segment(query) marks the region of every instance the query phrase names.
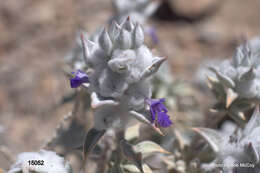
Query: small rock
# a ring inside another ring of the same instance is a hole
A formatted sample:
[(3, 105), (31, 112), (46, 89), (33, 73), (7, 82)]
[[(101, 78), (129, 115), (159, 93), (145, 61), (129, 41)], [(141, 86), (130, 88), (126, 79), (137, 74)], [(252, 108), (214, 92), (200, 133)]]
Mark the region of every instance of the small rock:
[(221, 2), (218, 0), (196, 0), (196, 2), (189, 1), (185, 0), (169, 0), (171, 7), (174, 11), (175, 12), (180, 15), (189, 17), (193, 18), (203, 15), (207, 13), (210, 13), (216, 9)]

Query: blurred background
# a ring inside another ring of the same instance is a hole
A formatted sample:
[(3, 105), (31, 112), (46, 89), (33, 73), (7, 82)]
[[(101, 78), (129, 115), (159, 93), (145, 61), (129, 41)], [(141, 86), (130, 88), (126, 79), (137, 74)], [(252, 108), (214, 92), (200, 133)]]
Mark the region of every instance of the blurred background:
[[(76, 32), (82, 29), (90, 33), (94, 32), (97, 28), (106, 24), (114, 14), (114, 8), (110, 0), (105, 0), (8, 0), (0, 2), (0, 145), (7, 147), (14, 156), (21, 152), (28, 151), (37, 151), (46, 139), (53, 134), (58, 123), (73, 107), (73, 101), (59, 106), (64, 95), (72, 91), (68, 81), (63, 72), (64, 58), (75, 45)], [(242, 0), (165, 0), (148, 21), (149, 25), (154, 26), (159, 39), (158, 45), (150, 45), (157, 50), (161, 56), (167, 56), (174, 78), (196, 83), (195, 73), (204, 60), (210, 59), (231, 57), (236, 46), (245, 38), (249, 39), (260, 34), (260, 0), (254, 0), (247, 1)], [(5, 156), (0, 153), (0, 167), (6, 170), (10, 167), (11, 163)], [(198, 98), (200, 107), (208, 108), (211, 103), (202, 98)], [(207, 96), (200, 90), (202, 96), (207, 98)]]

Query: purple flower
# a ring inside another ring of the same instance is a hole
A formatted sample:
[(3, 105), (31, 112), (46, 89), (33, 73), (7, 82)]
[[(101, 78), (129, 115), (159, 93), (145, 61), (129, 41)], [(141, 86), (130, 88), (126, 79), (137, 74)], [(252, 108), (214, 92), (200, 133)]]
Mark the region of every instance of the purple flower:
[(158, 125), (162, 127), (169, 127), (172, 123), (170, 119), (169, 115), (167, 115), (168, 110), (167, 109), (163, 103), (165, 102), (165, 101), (164, 97), (163, 99), (148, 99), (147, 101), (150, 107), (151, 121), (153, 123), (158, 126)]
[(75, 76), (72, 78), (70, 78), (70, 82), (71, 88), (76, 88), (80, 86), (80, 85), (84, 83), (88, 83), (89, 81), (88, 77), (83, 71), (79, 70), (78, 69), (76, 73), (74, 72), (71, 73)]
[(158, 44), (159, 40), (158, 35), (157, 37), (156, 29), (154, 27), (150, 27), (149, 29), (148, 27), (148, 33), (150, 36), (154, 44)]

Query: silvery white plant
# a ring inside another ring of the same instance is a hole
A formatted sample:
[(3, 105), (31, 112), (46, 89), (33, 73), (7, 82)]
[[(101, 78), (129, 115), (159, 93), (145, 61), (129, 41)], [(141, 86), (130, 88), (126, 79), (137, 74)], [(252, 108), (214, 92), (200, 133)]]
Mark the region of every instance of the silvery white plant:
[(206, 58), (206, 59), (202, 61), (199, 65), (195, 74), (194, 79), (192, 82), (197, 85), (197, 86), (203, 90), (209, 89), (208, 88), (206, 84), (205, 86), (205, 81), (208, 81), (207, 76), (215, 76), (214, 73), (207, 67), (211, 67), (218, 66), (222, 61), (222, 60), (218, 58)]
[(260, 50), (260, 36), (255, 36), (257, 37), (252, 38), (248, 43), (251, 48), (252, 48), (254, 52), (259, 54)]
[(115, 8), (115, 15), (109, 20), (112, 21), (114, 20), (121, 24), (129, 16), (132, 20), (137, 22), (143, 25), (145, 34), (149, 35), (150, 40), (152, 45), (154, 45), (158, 44), (159, 40), (158, 36), (157, 35), (156, 30), (154, 27), (150, 26), (147, 24), (147, 20), (155, 13), (161, 3), (161, 1), (149, 0), (112, 0), (113, 4)]
[[(145, 0), (112, 0), (113, 4), (115, 8), (115, 16), (111, 18), (108, 22), (110, 25), (114, 20), (118, 23), (123, 23), (127, 17), (134, 21), (139, 23), (140, 24), (145, 25), (145, 24), (147, 20), (156, 10), (159, 7), (160, 3), (159, 1)], [(76, 36), (76, 45), (65, 57), (65, 61), (68, 65), (74, 69), (84, 69), (85, 66), (82, 54), (82, 48), (80, 38), (80, 32), (78, 32)], [(157, 36), (155, 28), (146, 26), (144, 28), (145, 33), (147, 33), (151, 38), (154, 44), (158, 44), (158, 36)], [(94, 33), (90, 35), (86, 32), (82, 32), (84, 35), (84, 37), (91, 41), (96, 42), (100, 35), (102, 31), (102, 28), (98, 28)]]
[(134, 24), (128, 19), (123, 24), (119, 25), (115, 22), (111, 24), (107, 32), (105, 28), (101, 33), (97, 42), (93, 42), (89, 40), (82, 39), (84, 50), (84, 60), (86, 64), (86, 71), (89, 83), (83, 84), (87, 89), (91, 96), (91, 107), (93, 108), (95, 121), (94, 127), (98, 130), (106, 129), (120, 122), (122, 128), (128, 121), (129, 117), (135, 117), (150, 125), (151, 116), (147, 116), (149, 112), (147, 100), (151, 98), (151, 89), (150, 78), (159, 68), (166, 58), (154, 57), (148, 48), (144, 44), (144, 36), (142, 28), (139, 24)]
[(260, 124), (260, 118), (259, 107), (257, 107), (254, 112), (251, 118), (244, 128), (244, 129), (237, 128), (233, 125), (228, 124), (228, 129), (223, 132), (207, 128), (195, 128), (194, 130), (204, 138), (214, 152), (216, 158), (210, 163), (205, 163), (201, 165), (201, 171), (209, 173), (213, 172), (232, 173), (230, 172), (243, 173), (258, 173), (260, 170), (259, 157), (260, 151), (259, 144), (260, 140), (259, 136)]
[[(37, 173), (72, 173), (72, 169), (69, 163), (65, 161), (63, 157), (58, 156), (55, 152), (45, 150), (41, 150), (38, 152), (25, 152), (18, 155), (17, 158), (16, 162), (12, 165), (10, 171), (9, 169), (8, 173), (28, 173), (32, 172)], [(29, 161), (41, 161), (43, 165), (31, 165), (30, 166)]]
[(114, 0), (112, 1), (116, 11), (116, 15), (113, 18), (113, 20), (117, 20), (116, 21), (121, 23), (122, 22), (129, 16), (130, 16), (130, 18), (139, 23), (144, 24), (149, 17), (156, 11), (160, 4), (160, 2), (159, 1), (147, 0)]
[(64, 58), (65, 59), (65, 63), (73, 70), (79, 69), (83, 70), (86, 68), (86, 64), (85, 64), (82, 52), (83, 50), (82, 51), (81, 39), (80, 35), (83, 34), (85, 38), (89, 39), (90, 41), (97, 42), (99, 35), (101, 31), (101, 27), (94, 32), (94, 33), (90, 35), (86, 32), (83, 31), (79, 32), (76, 33), (75, 42), (76, 45), (74, 47)]
[[(80, 36), (80, 32), (77, 32), (76, 35), (75, 41), (75, 45), (67, 54), (64, 58), (66, 65), (68, 65), (71, 69), (75, 70), (76, 69), (82, 69), (82, 71), (85, 67), (84, 58), (83, 60), (82, 51)], [(84, 34), (87, 39), (89, 36), (86, 32), (82, 32), (82, 34)]]
[[(75, 44), (74, 48), (64, 57), (66, 63), (72, 70), (79, 69), (84, 70), (86, 67), (86, 63), (85, 65), (84, 58), (82, 53), (81, 36), (79, 35), (83, 34), (85, 38), (93, 42), (98, 42), (99, 35), (101, 34), (102, 30), (102, 28), (98, 28), (94, 33), (90, 34), (86, 32), (81, 31), (76, 33)], [(145, 27), (144, 32), (145, 30), (145, 34), (147, 33), (150, 37), (154, 44), (157, 44), (158, 42), (158, 37), (154, 28), (149, 27)], [(127, 18), (131, 18), (129, 16), (127, 17), (125, 17), (124, 20)], [(135, 21), (137, 20), (132, 20)], [(138, 23), (140, 23), (139, 21)]]
[(237, 49), (232, 59), (223, 61), (219, 66), (213, 66), (209, 68), (216, 76), (208, 76), (208, 84), (216, 98), (217, 98), (218, 102), (215, 106), (215, 109), (219, 112), (225, 112), (229, 114), (232, 118), (238, 122), (243, 122), (245, 119), (244, 115), (244, 111), (250, 109), (254, 104), (259, 103), (260, 99), (260, 78), (259, 73), (260, 67), (259, 44), (259, 40), (256, 40), (240, 45)]
[[(165, 99), (151, 99), (151, 93), (152, 89), (151, 78), (158, 70), (166, 58), (155, 57), (144, 43), (144, 35), (142, 27), (138, 24), (131, 21), (129, 18), (120, 25), (115, 21), (109, 26), (108, 30), (104, 28), (100, 33), (96, 41), (86, 40), (82, 33), (82, 38), (83, 56), (85, 64), (85, 69), (78, 70), (72, 74), (70, 81), (72, 89), (80, 86), (90, 94), (91, 100), (91, 107), (93, 111), (94, 121), (94, 127), (87, 132), (83, 146), (83, 151), (85, 158), (91, 151), (107, 130), (113, 129), (116, 134), (117, 145), (116, 149), (121, 151), (128, 159), (133, 162), (136, 167), (143, 172), (141, 152), (135, 152), (132, 145), (125, 140), (123, 135), (128, 123), (132, 117), (148, 125), (161, 134), (160, 127), (169, 127), (172, 123), (168, 114), (168, 111), (164, 105)], [(120, 162), (116, 161), (115, 165), (120, 168), (121, 156), (115, 156), (120, 158)]]

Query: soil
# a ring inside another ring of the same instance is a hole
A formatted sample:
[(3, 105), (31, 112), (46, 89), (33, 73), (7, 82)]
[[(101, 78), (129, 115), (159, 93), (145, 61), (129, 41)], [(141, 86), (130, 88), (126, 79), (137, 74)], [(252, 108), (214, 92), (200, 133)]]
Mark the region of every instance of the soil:
[[(53, 109), (59, 103), (63, 96), (72, 91), (66, 78), (62, 70), (64, 63), (64, 56), (74, 47), (76, 31), (83, 29), (91, 33), (98, 27), (102, 26), (113, 14), (113, 8), (110, 1), (100, 0), (80, 0), (76, 1), (72, 0), (46, 0), (42, 1), (28, 0), (9, 0), (0, 2), (0, 108), (0, 145), (4, 145), (12, 152), (14, 156), (21, 152), (28, 151), (37, 151), (46, 139), (50, 137), (57, 125), (64, 115), (68, 113), (72, 108), (73, 103), (68, 103)], [(260, 0), (254, 0), (249, 1), (241, 0), (224, 0), (220, 8), (213, 14), (203, 19), (192, 22), (188, 22), (184, 20), (166, 20), (154, 17), (149, 20), (149, 25), (154, 26), (156, 28), (159, 39), (159, 44), (155, 47), (161, 56), (167, 56), (172, 68), (172, 71), (175, 78), (181, 78), (191, 82), (194, 78), (194, 73), (199, 65), (204, 59), (213, 58), (223, 58), (230, 57), (234, 51), (236, 45), (241, 43), (242, 37), (251, 38), (260, 34), (260, 25), (259, 18)], [(0, 168), (8, 170), (11, 163), (0, 152)]]

